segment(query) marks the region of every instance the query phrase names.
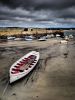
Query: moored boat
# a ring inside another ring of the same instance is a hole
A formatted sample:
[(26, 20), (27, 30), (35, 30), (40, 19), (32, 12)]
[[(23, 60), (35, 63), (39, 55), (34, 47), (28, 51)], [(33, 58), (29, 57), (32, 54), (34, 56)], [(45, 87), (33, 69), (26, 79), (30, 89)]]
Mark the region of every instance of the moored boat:
[(67, 44), (69, 42), (65, 40), (61, 40), (60, 43), (65, 44)]
[(17, 61), (10, 67), (10, 72), (9, 70), (10, 76), (10, 83), (12, 83), (27, 75), (29, 73), (31, 72), (29, 71), (33, 71), (32, 70), (36, 65), (39, 59), (40, 54), (38, 53), (40, 52), (32, 51), (30, 52), (29, 53), (25, 55)]
[(31, 41), (35, 38), (32, 36), (26, 36), (25, 39), (27, 41)]
[(42, 41), (46, 41), (47, 40), (46, 37), (41, 37), (37, 40)]

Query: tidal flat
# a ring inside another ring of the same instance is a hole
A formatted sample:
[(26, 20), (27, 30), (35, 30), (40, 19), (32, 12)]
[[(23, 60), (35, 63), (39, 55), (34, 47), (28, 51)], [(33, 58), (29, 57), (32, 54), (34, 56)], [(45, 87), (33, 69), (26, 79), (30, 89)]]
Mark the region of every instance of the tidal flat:
[[(75, 41), (68, 41), (68, 43), (66, 44), (62, 44), (60, 43), (60, 39), (49, 39), (46, 41), (36, 41), (38, 40), (30, 41), (10, 41), (6, 43), (0, 43), (0, 100), (75, 100)], [(38, 63), (35, 67), (33, 71), (26, 76), (20, 80), (15, 82), (12, 84), (8, 84), (9, 80), (9, 70), (12, 64), (21, 57), (31, 51), (33, 50), (37, 50), (36, 51), (40, 52), (40, 58)]]

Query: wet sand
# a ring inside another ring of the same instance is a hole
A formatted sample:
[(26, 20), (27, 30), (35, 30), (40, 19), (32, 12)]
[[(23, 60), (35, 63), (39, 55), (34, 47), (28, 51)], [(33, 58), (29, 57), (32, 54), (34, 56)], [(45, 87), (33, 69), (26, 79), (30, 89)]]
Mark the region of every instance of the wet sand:
[[(44, 42), (38, 41), (17, 41), (5, 43), (1, 43), (0, 46), (0, 94), (1, 100), (75, 100), (75, 41), (69, 41), (68, 44), (60, 44), (60, 40), (54, 39), (49, 39), (46, 41), (42, 41)], [(21, 57), (30, 51), (33, 51), (31, 50), (35, 50), (40, 52), (40, 59), (37, 65), (32, 72), (22, 79), (10, 85), (9, 83), (8, 85), (7, 84), (9, 80), (9, 69), (12, 64)], [(6, 87), (7, 86), (5, 93), (4, 90)]]

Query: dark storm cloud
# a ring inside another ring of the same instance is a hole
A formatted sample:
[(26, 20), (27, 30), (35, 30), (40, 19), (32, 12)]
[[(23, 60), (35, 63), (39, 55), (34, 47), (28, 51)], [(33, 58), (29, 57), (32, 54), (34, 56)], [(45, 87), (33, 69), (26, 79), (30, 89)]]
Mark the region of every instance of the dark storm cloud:
[(27, 9), (31, 9), (31, 8), (35, 10), (44, 9), (62, 9), (70, 7), (75, 5), (75, 0), (0, 0), (0, 3), (6, 5), (11, 8), (23, 7), (23, 8)]
[(19, 22), (17, 21), (23, 22), (23, 23), (27, 21), (30, 22), (36, 22), (45, 23), (56, 24), (57, 26), (58, 22), (60, 24), (61, 22), (61, 24), (65, 23), (67, 24), (71, 23), (69, 24), (75, 23), (75, 0), (0, 0), (0, 20), (7, 21), (12, 21), (13, 23), (13, 21), (17, 22), (15, 21)]
[(35, 3), (31, 0), (0, 0), (0, 3), (14, 9), (18, 7), (23, 7), (25, 9), (30, 9), (34, 4)]
[(71, 7), (71, 8), (66, 9), (62, 11), (61, 12), (59, 15), (60, 18), (75, 18), (75, 7)]
[(24, 10), (20, 8), (14, 9), (10, 9), (7, 7), (5, 7), (1, 6), (0, 9), (0, 20), (14, 20), (12, 21), (17, 20), (22, 20), (26, 18), (28, 19), (29, 18), (33, 19), (34, 17), (35, 19), (35, 15), (33, 15), (29, 12), (31, 11)]
[(59, 0), (55, 1), (57, 0), (50, 1), (52, 0), (48, 0), (48, 2), (43, 2), (39, 4), (35, 7), (35, 10), (46, 9), (54, 10), (58, 10), (65, 9), (70, 7), (75, 6), (75, 1), (73, 0)]

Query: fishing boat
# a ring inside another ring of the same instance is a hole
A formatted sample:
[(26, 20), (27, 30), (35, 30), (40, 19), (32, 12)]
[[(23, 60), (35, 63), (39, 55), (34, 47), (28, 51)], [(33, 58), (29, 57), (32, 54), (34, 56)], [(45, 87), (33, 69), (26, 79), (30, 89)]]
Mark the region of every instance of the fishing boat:
[(28, 74), (28, 72), (29, 74), (31, 70), (32, 72), (32, 70), (36, 65), (38, 61), (40, 56), (39, 52), (33, 51), (29, 52), (29, 53), (25, 55), (13, 64), (10, 68), (9, 75), (10, 73), (10, 83), (12, 83), (22, 78)]

